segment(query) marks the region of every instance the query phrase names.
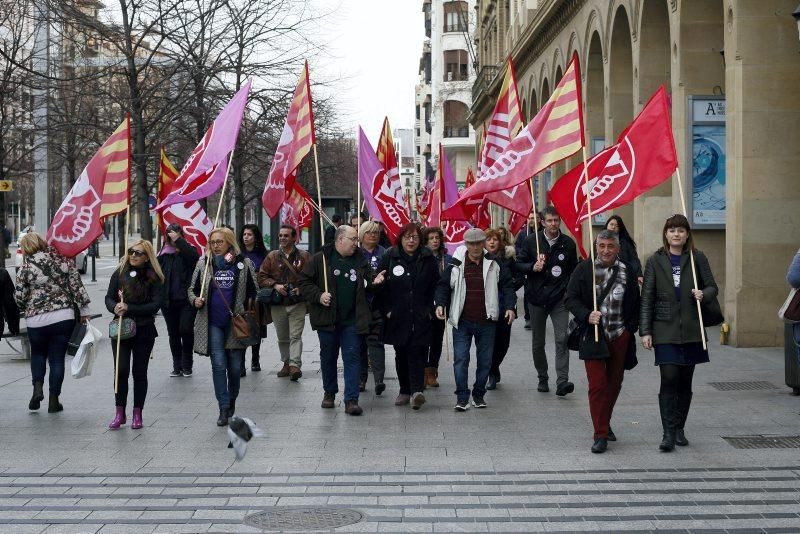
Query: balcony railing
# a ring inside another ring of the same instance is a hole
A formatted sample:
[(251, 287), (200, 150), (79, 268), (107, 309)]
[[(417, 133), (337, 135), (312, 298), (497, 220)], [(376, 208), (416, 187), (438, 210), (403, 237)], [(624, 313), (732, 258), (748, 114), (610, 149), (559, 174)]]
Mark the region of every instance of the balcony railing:
[(469, 137), (469, 126), (458, 127), (448, 126), (443, 127), (443, 138), (464, 138)]
[(472, 98), (473, 102), (477, 101), (481, 93), (489, 87), (500, 71), (500, 66), (483, 66), (480, 70), (473, 85), (472, 92)]
[(468, 31), (466, 24), (460, 23), (456, 24), (445, 24), (443, 30), (445, 33), (450, 32), (464, 32)]

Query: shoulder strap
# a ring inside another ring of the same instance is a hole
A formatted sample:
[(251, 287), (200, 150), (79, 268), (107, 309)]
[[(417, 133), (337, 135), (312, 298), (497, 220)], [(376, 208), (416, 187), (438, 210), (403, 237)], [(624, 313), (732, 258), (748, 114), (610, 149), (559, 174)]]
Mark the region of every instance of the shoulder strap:
[(228, 302), (223, 293), (216, 282), (216, 280), (213, 275), (213, 267), (212, 269), (212, 273), (211, 280), (217, 290), (218, 293), (220, 297), (223, 301), (231, 316), (233, 317), (234, 315), (232, 310)]

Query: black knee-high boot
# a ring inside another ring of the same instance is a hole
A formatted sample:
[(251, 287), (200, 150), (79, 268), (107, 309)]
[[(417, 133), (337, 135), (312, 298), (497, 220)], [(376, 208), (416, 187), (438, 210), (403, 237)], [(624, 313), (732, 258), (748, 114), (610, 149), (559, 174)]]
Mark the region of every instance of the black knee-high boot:
[(675, 444), (679, 446), (684, 446), (688, 445), (688, 440), (686, 439), (684, 429), (690, 407), (693, 394), (690, 392), (688, 393), (678, 393), (676, 398), (677, 410), (677, 417), (675, 433)]
[(659, 404), (663, 430), (663, 436), (662, 441), (659, 446), (659, 449), (664, 452), (669, 452), (673, 450), (675, 446), (676, 410), (676, 398), (674, 394), (659, 394)]

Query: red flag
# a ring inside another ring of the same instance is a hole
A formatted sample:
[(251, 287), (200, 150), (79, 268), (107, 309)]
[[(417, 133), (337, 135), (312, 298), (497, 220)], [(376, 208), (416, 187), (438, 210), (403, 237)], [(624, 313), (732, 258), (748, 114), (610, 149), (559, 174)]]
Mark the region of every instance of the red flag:
[[(371, 186), (371, 190), (365, 191), (365, 196), (371, 194), (366, 204), (374, 203), (374, 208), (370, 209), (370, 213), (377, 219), (382, 221), (388, 236), (393, 243), (396, 239), (400, 230), (409, 220), (402, 201), (402, 190), (399, 177), (391, 181), (386, 178), (386, 171), (378, 159), (371, 145), (360, 128), (360, 135), (358, 155), (358, 173), (362, 184)], [(377, 212), (377, 217), (373, 211)]]
[(495, 161), (464, 194), (460, 200), (446, 211), (443, 218), (454, 219), (463, 219), (475, 209), (487, 194), (498, 191), (502, 193), (491, 197), (492, 202), (521, 213), (517, 204), (510, 205), (512, 197), (516, 203), (518, 195), (521, 201), (524, 196), (515, 194), (528, 188), (525, 183), (531, 177), (551, 165), (568, 157), (584, 146), (579, 67), (576, 53), (550, 98), (529, 124), (517, 135)]
[(102, 218), (124, 211), (129, 206), (130, 188), (131, 151), (130, 120), (128, 116), (91, 159), (59, 207), (47, 232), (47, 242), (61, 254), (67, 257), (73, 257), (89, 247), (103, 232)]
[[(473, 213), (470, 219), (470, 221), (475, 227), (485, 229), (491, 225), (491, 217), (489, 213), (489, 204), (488, 200), (484, 199), (480, 206), (480, 208)], [(470, 166), (467, 171), (467, 175), (465, 179), (465, 190), (475, 183), (475, 177)]]
[(513, 212), (511, 212), (509, 217), (508, 224), (511, 233), (515, 235), (524, 227), (527, 222), (527, 216)]
[[(592, 215), (604, 212), (626, 204), (668, 179), (676, 170), (678, 163), (670, 121), (670, 115), (666, 92), (662, 86), (651, 98), (641, 112), (619, 137), (616, 144), (600, 152), (588, 161), (589, 191)], [(582, 163), (558, 180), (549, 194), (561, 217), (573, 232), (580, 243), (580, 230), (582, 222), (589, 218), (586, 194), (587, 190)]]
[[(208, 242), (208, 238), (213, 226), (201, 204), (197, 200), (170, 205), (160, 213), (159, 224), (163, 235), (167, 226), (174, 223), (180, 225), (183, 230), (183, 235), (187, 242), (196, 248), (201, 255), (205, 252)], [(158, 190), (157, 194), (159, 203), (170, 194), (175, 185), (178, 174), (176, 169), (169, 160), (162, 146), (158, 182)]]
[(281, 208), (281, 224), (287, 224), (295, 227), (299, 233), (302, 229), (310, 226), (312, 222), (313, 211), (312, 200), (306, 191), (295, 180)]
[(291, 191), (297, 170), (303, 159), (311, 150), (315, 142), (315, 130), (308, 67), (306, 62), (292, 100), (264, 190), (262, 196), (262, 204), (269, 217), (275, 217), (278, 213), (287, 196), (287, 192)]
[(430, 179), (426, 176), (422, 191), (422, 195), (417, 202), (418, 212), (422, 223), (427, 225), (428, 218), (430, 213), (432, 192), (433, 194), (434, 181)]
[[(386, 224), (381, 203), (377, 200), (379, 195), (392, 197), (391, 203), (402, 209), (404, 213), (403, 222), (396, 230), (409, 222), (408, 211), (408, 202), (404, 195), (402, 183), (400, 178), (398, 161), (388, 119), (388, 116), (384, 121), (376, 152), (376, 155), (386, 173), (376, 175), (372, 183), (371, 191), (374, 197), (379, 212), (376, 218)], [(394, 236), (390, 234), (390, 239), (394, 240)]]

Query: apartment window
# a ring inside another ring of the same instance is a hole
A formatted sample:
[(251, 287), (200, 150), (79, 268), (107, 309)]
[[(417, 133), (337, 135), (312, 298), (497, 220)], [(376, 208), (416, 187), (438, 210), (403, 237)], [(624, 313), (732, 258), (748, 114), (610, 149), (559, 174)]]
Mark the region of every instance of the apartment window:
[(445, 68), (443, 76), (443, 81), (467, 81), (468, 77), (468, 67), (467, 50), (446, 50), (443, 54)]
[(467, 25), (468, 17), (468, 7), (467, 2), (461, 1), (452, 1), (444, 3), (444, 32), (464, 32), (468, 31)]
[(469, 137), (469, 125), (467, 119), (469, 111), (467, 106), (461, 102), (452, 100), (444, 101), (444, 128), (443, 135), (445, 138), (464, 137)]

